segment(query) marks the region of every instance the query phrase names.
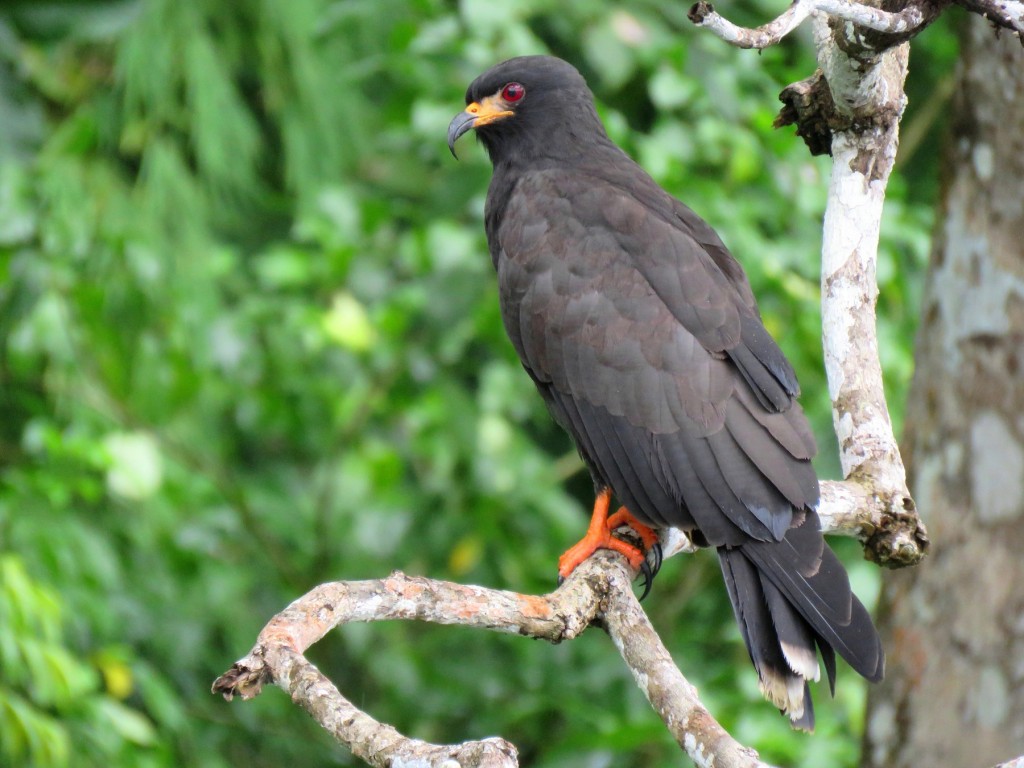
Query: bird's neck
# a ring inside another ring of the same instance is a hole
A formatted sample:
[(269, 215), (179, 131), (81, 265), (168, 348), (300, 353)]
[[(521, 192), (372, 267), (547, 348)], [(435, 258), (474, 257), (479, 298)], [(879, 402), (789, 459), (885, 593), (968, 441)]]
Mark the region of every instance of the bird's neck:
[(611, 158), (621, 155), (621, 150), (602, 132), (596, 135), (593, 131), (577, 132), (570, 126), (554, 135), (519, 135), (516, 141), (487, 146), (488, 151), (495, 174), (518, 174), (536, 169), (560, 166), (585, 167), (606, 162)]

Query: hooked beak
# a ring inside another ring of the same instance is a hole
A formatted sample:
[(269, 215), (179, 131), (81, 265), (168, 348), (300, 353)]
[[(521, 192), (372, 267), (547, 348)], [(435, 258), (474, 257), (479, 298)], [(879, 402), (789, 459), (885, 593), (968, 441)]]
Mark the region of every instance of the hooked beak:
[(496, 94), (480, 101), (469, 104), (464, 111), (455, 116), (448, 127), (448, 145), (453, 157), (457, 157), (455, 146), (457, 139), (470, 130), (513, 116), (514, 112), (508, 108), (505, 102)]
[(449, 125), (447, 137), (448, 141), (448, 145), (452, 155), (458, 159), (455, 149), (456, 140), (475, 126), (473, 126), (477, 115), (464, 111), (455, 116)]

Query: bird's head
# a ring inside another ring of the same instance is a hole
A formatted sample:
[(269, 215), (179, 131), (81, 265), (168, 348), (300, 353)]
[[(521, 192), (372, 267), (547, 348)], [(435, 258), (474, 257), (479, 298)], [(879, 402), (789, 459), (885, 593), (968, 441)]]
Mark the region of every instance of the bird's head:
[(544, 155), (564, 154), (581, 141), (606, 135), (594, 108), (592, 94), (583, 78), (573, 66), (558, 58), (547, 56), (525, 56), (511, 59), (496, 65), (475, 79), (466, 91), (467, 108), (451, 121), (448, 131), (448, 145), (454, 156), (456, 139), (474, 128), (494, 163), (515, 158), (526, 159)]

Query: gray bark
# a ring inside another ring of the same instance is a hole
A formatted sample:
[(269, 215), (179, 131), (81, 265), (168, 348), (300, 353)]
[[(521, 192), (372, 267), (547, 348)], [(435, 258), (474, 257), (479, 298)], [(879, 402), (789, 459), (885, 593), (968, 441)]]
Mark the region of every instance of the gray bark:
[(1024, 363), (1024, 54), (1019, 40), (1007, 34), (996, 40), (990, 25), (974, 15), (965, 23), (964, 46), (951, 136), (943, 163), (945, 179), (917, 348), (917, 369), (909, 400), (904, 447), (911, 487), (932, 536), (932, 556), (917, 568), (886, 574), (880, 619), (888, 660), (886, 681), (870, 692), (863, 765), (891, 768), (926, 765), (979, 768), (1024, 755), (1024, 380), (1021, 368)]

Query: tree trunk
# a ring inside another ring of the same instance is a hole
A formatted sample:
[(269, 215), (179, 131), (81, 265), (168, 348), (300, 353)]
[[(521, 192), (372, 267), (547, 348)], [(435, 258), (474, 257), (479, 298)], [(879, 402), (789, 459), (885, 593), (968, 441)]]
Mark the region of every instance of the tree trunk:
[(917, 368), (907, 411), (905, 450), (913, 493), (933, 539), (932, 555), (920, 567), (887, 575), (879, 618), (888, 655), (887, 680), (870, 693), (863, 765), (878, 767), (927, 766), (982, 768), (1024, 754), (1024, 367), (1024, 56), (1020, 41), (1007, 34), (998, 40), (989, 24), (974, 15), (964, 22), (964, 45), (950, 141), (943, 160), (945, 179), (916, 355)]

